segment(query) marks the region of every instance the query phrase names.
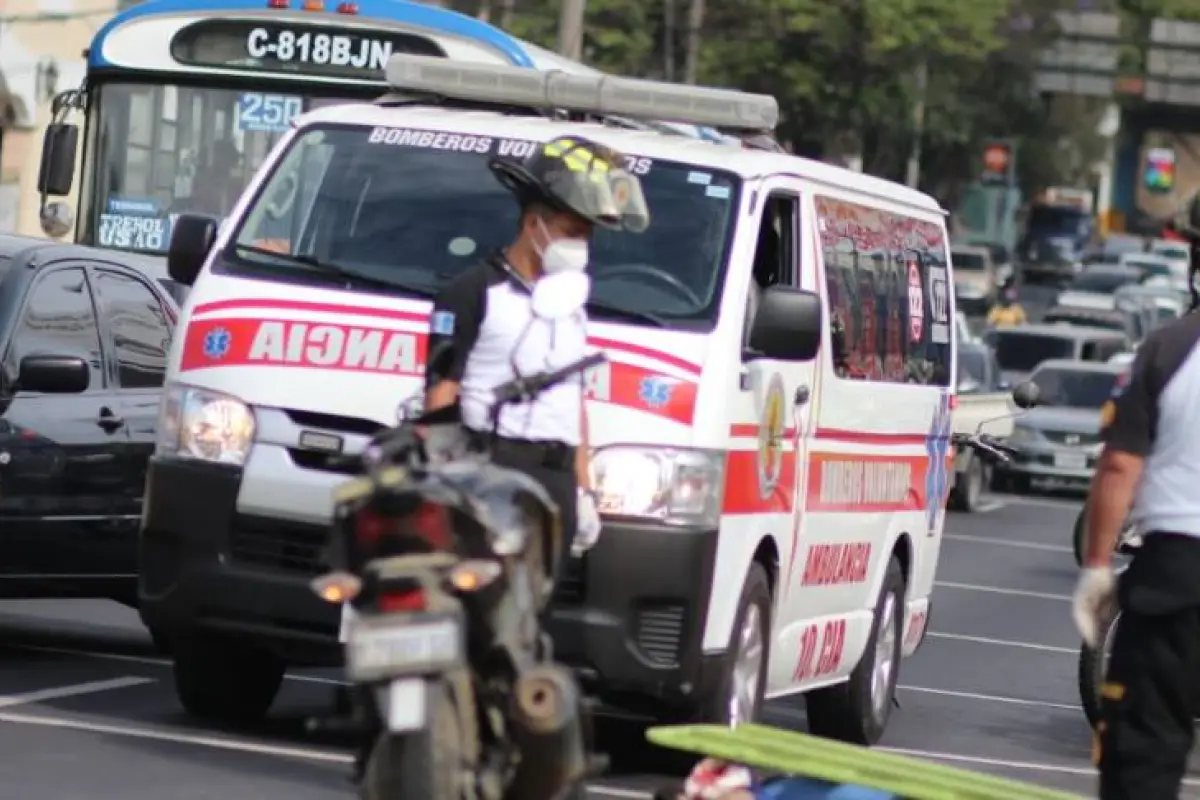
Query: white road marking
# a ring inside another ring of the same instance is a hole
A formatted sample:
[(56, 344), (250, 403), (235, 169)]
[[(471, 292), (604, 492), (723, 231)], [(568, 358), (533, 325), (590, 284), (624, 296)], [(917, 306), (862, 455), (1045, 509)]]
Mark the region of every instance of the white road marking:
[(354, 759), (351, 754), (336, 752), (268, 744), (217, 736), (192, 734), (141, 727), (97, 723), (66, 718), (16, 713), (0, 712), (0, 723), (49, 727), (101, 734), (168, 742), (235, 751), (331, 763), (350, 764)]
[(643, 791), (600, 785), (588, 785), (586, 788), (588, 795), (598, 795), (607, 797), (626, 798), (640, 800), (654, 797), (651, 793)]
[(16, 694), (0, 696), (0, 708), (8, 708), (64, 698), (118, 690), (156, 682), (154, 679), (138, 676), (127, 676), (117, 678), (38, 690)]
[(1072, 548), (1058, 545), (1052, 545), (1016, 540), (1010, 540), (973, 535), (953, 534), (944, 534), (943, 539), (954, 541), (972, 542), (981, 544), (1003, 546), (1047, 552), (1064, 553), (1073, 554)]
[(1077, 704), (1069, 704), (1038, 700), (941, 689), (903, 685), (898, 685), (899, 690), (965, 699), (1004, 704), (1057, 709), (1081, 712), (1081, 706)]
[(1064, 595), (998, 587), (993, 587), (953, 582), (938, 581), (934, 582), (935, 587), (1014, 596), (1026, 597), (1066, 602), (1071, 602), (1072, 598), (1068, 595)]
[(1080, 651), (1076, 648), (1070, 648), (991, 638), (967, 635), (929, 631), (925, 635), (930, 638), (957, 641), (1033, 650), (1043, 652), (1067, 654), (1077, 656)]
[[(164, 658), (85, 650), (81, 649), (14, 643), (0, 643), (1, 648), (65, 655), (162, 667), (172, 667), (172, 660)], [(284, 679), (300, 682), (339, 686), (348, 684), (345, 680), (287, 673)]]
[(992, 513), (1001, 509), (1007, 505), (1005, 501), (996, 499), (992, 499), (983, 502), (975, 508), (974, 513), (981, 514)]
[(1069, 509), (1077, 512), (1082, 506), (1083, 502), (1082, 498), (1077, 500), (1071, 499), (1062, 499), (1043, 497), (1036, 497), (1020, 495), (1016, 495), (1008, 497), (1007, 502), (1014, 505), (1034, 506), (1061, 509)]
[[(1078, 775), (1089, 777), (1095, 777), (1097, 773), (1095, 767), (1077, 767), (1062, 765), (1017, 761), (911, 749), (881, 746), (876, 748), (881, 751), (900, 755), (926, 759), (1009, 768), (1010, 769)], [(1184, 778), (1183, 783), (1190, 786), (1200, 786), (1200, 778)]]

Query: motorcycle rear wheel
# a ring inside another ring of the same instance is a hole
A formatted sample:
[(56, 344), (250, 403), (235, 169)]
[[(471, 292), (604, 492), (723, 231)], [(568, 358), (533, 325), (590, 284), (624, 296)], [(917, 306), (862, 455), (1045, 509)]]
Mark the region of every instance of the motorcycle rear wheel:
[(427, 721), (424, 730), (401, 734), (394, 734), (385, 730), (380, 733), (369, 757), (360, 788), (361, 800), (396, 800), (401, 797), (425, 800), (457, 800), (461, 799), (464, 778), (462, 733), (450, 688), (442, 682), (431, 682), (427, 687), (426, 709)]

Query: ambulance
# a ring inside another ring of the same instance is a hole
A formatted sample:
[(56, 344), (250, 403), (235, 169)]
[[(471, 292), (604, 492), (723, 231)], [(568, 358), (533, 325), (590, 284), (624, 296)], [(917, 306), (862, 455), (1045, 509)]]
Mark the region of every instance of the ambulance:
[[(399, 404), (421, 392), (430, 299), (444, 283), (513, 236), (518, 212), (508, 192), (490, 175), (489, 158), (522, 158), (562, 136), (582, 136), (621, 152), (624, 170), (639, 177), (652, 220), (644, 233), (598, 231), (592, 244), (589, 336), (609, 360), (588, 377), (592, 463), (604, 521), (602, 537), (560, 584), (552, 622), (556, 653), (612, 711), (657, 719), (751, 720), (767, 699), (806, 695), (810, 729), (845, 741), (876, 742), (889, 719), (902, 658), (916, 651), (927, 628), (953, 457), (949, 444), (955, 381), (955, 310), (945, 211), (928, 195), (878, 178), (742, 143), (775, 127), (779, 109), (773, 98), (730, 91), (397, 55), (387, 69), (396, 94), (377, 103), (323, 107), (296, 120), (224, 223), (186, 214), (177, 223), (167, 261), (173, 278), (192, 287), (171, 353), (157, 444), (149, 472), (141, 542), (140, 613), (153, 632), (171, 645), (178, 697), (191, 714), (245, 720), (268, 712), (287, 668), (339, 663), (337, 610), (312, 595), (308, 582), (322, 571), (334, 488), (347, 479), (337, 456), (359, 453), (374, 433), (396, 423)], [(608, 117), (660, 119), (720, 129), (733, 137), (713, 142), (605, 123)]]

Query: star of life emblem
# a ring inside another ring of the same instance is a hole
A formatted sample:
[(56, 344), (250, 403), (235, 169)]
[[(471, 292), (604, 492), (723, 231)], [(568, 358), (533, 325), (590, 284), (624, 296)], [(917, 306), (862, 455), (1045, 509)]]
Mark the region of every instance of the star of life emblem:
[(929, 535), (934, 535), (944, 507), (949, 484), (949, 470), (947, 462), (949, 453), (952, 424), (949, 393), (942, 393), (939, 399), (926, 440), (926, 450), (928, 461), (925, 479), (927, 531)]

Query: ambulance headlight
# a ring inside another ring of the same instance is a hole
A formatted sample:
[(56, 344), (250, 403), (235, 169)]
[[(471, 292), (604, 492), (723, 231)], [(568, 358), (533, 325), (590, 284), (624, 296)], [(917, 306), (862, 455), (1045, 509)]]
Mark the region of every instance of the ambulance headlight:
[(712, 451), (626, 446), (611, 446), (593, 451), (591, 462), (592, 483), (598, 499), (599, 510), (602, 514), (660, 521), (677, 525), (715, 526), (719, 519), (724, 487), (724, 454)]
[(213, 391), (172, 384), (164, 392), (157, 432), (156, 454), (239, 466), (244, 464), (253, 441), (255, 429), (254, 415), (248, 405), (233, 397)]

